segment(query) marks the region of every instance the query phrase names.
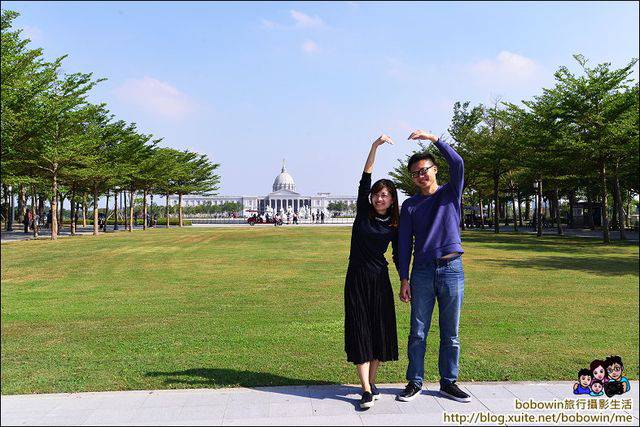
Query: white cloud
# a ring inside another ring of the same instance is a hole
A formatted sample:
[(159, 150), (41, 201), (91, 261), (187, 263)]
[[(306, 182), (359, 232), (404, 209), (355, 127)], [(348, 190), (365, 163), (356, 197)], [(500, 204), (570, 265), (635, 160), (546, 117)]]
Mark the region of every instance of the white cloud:
[(274, 29), (279, 27), (279, 24), (276, 23), (272, 21), (264, 19), (261, 19), (261, 23), (263, 28), (268, 29)]
[(507, 51), (501, 51), (495, 59), (485, 59), (472, 64), (470, 71), (480, 81), (486, 83), (503, 83), (508, 84), (529, 82), (537, 78), (540, 74), (541, 68), (536, 62), (531, 59), (521, 55)]
[(301, 12), (294, 10), (290, 10), (290, 16), (294, 19), (296, 27), (311, 28), (317, 28), (324, 27), (324, 22), (317, 15), (312, 17)]
[(42, 32), (39, 28), (32, 26), (25, 25), (22, 29), (22, 31), (21, 35), (31, 40), (31, 42), (37, 42), (42, 41), (43, 37), (43, 33)]
[(314, 42), (310, 40), (306, 40), (302, 45), (301, 47), (304, 52), (310, 54), (320, 51), (318, 45)]
[(182, 119), (195, 110), (196, 103), (185, 94), (170, 84), (151, 77), (146, 76), (140, 79), (129, 79), (126, 81), (115, 90), (116, 94), (121, 100), (144, 110), (149, 113), (170, 119), (177, 120)]

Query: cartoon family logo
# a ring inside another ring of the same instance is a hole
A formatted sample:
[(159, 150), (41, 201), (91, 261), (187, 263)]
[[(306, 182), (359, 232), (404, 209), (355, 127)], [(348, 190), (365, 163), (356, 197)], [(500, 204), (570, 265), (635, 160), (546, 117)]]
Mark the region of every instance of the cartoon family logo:
[(621, 356), (610, 356), (603, 360), (594, 360), (590, 365), (589, 369), (581, 369), (578, 373), (578, 382), (573, 385), (573, 393), (578, 395), (583, 394), (597, 397), (605, 395), (609, 397), (620, 394), (624, 394), (630, 390), (630, 381), (623, 375), (624, 367)]

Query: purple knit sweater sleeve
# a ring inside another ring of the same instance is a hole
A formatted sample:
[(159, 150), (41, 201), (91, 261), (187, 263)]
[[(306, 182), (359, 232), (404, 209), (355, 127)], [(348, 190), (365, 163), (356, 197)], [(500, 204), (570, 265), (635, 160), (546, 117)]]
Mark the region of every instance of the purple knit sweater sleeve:
[(439, 138), (434, 144), (436, 146), (447, 162), (449, 166), (450, 179), (449, 184), (459, 200), (461, 201), (462, 193), (464, 186), (464, 162), (460, 155), (448, 144), (443, 141)]

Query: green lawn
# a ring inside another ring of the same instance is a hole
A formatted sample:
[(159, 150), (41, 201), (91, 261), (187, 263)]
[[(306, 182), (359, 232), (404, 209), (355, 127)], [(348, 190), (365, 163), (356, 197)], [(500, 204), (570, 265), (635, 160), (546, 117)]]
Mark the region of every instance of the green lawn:
[[(52, 241), (30, 241), (2, 244), (2, 394), (142, 389), (332, 383), (358, 383), (354, 367), (346, 362), (343, 347), (343, 290), (350, 236), (349, 227), (273, 227), (265, 228), (212, 228), (162, 229), (95, 237), (83, 236)], [(638, 245), (604, 245), (594, 240), (515, 235), (467, 232), (463, 236), (466, 282), (460, 334), (462, 343), (460, 381), (499, 380), (570, 380), (592, 360), (611, 354), (621, 354), (628, 378), (638, 379)], [(396, 300), (400, 361), (382, 365), (378, 382), (404, 382), (409, 306)], [(426, 380), (437, 380), (437, 312), (427, 345)], [(395, 273), (392, 277), (396, 294), (399, 283)]]

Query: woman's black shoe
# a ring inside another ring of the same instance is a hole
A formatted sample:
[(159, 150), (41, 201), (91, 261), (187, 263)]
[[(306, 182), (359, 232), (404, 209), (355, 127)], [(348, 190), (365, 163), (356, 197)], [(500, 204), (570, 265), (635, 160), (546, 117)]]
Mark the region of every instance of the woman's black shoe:
[(373, 396), (371, 392), (367, 392), (365, 391), (362, 395), (362, 397), (360, 401), (360, 408), (365, 409), (366, 409), (370, 408), (374, 406), (374, 401)]
[(375, 384), (371, 384), (371, 392), (374, 400), (377, 400), (381, 398), (380, 393)]

